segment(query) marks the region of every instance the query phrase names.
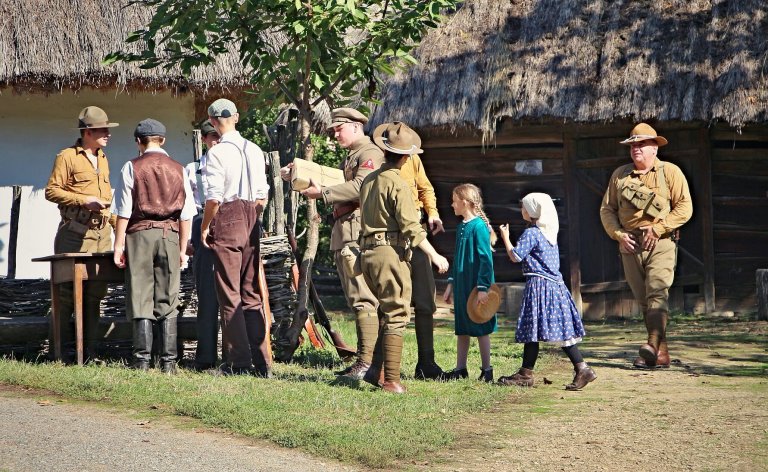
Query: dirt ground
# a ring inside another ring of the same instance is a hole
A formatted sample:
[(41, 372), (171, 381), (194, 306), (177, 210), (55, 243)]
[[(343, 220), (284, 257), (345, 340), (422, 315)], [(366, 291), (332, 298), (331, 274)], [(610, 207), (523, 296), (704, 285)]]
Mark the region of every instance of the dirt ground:
[(768, 322), (709, 321), (681, 320), (670, 327), (672, 368), (652, 371), (632, 369), (631, 364), (638, 346), (629, 339), (636, 339), (643, 329), (639, 324), (610, 323), (587, 326), (589, 336), (582, 348), (586, 359), (597, 372), (599, 379), (580, 392), (567, 392), (562, 387), (571, 380), (570, 363), (564, 358), (537, 373), (537, 387), (525, 391), (519, 402), (496, 405), (493, 411), (467, 421), (460, 426), (460, 438), (452, 450), (437, 454), (428, 461), (411, 463), (411, 469), (464, 471), (473, 470), (579, 470), (612, 471), (625, 470), (768, 471)]

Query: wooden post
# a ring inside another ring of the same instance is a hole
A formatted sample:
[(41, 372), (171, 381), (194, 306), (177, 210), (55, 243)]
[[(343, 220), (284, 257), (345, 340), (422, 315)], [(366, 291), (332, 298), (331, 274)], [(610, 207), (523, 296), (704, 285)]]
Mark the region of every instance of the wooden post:
[(700, 187), (697, 191), (697, 197), (700, 201), (698, 205), (694, 201), (694, 206), (698, 206), (701, 210), (703, 258), (704, 268), (704, 280), (703, 287), (706, 313), (716, 311), (715, 286), (715, 261), (712, 195), (711, 152), (712, 141), (708, 128), (702, 127), (700, 131), (700, 137), (699, 141), (702, 145), (700, 160)]
[(202, 148), (202, 135), (200, 129), (194, 129), (193, 132), (193, 161), (199, 161), (203, 153)]
[(579, 195), (576, 172), (576, 154), (575, 137), (571, 135), (563, 135), (563, 155), (566, 204), (568, 219), (568, 233), (569, 243), (568, 258), (569, 264), (571, 292), (577, 309), (583, 314), (583, 306), (581, 292), (581, 276), (580, 261), (581, 237), (579, 210)]
[(270, 204), (270, 215), (273, 219), (271, 220), (272, 232), (276, 235), (285, 235), (285, 210), (284, 187), (284, 182), (280, 176), (280, 156), (279, 152), (274, 151), (267, 154), (267, 159), (269, 162), (269, 173), (272, 181), (273, 193), (273, 198)]
[(758, 313), (758, 320), (764, 320), (768, 321), (768, 269), (757, 269), (756, 274), (756, 284)]
[(11, 208), (10, 233), (8, 247), (8, 254), (7, 279), (15, 279), (16, 265), (16, 254), (19, 223), (20, 213), (21, 191), (21, 186), (13, 186), (13, 199)]

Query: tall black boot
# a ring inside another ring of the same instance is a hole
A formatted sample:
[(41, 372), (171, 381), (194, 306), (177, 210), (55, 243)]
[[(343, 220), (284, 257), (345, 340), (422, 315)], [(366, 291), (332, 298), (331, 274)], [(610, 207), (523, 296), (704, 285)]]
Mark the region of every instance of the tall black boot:
[(160, 368), (162, 372), (171, 375), (176, 374), (176, 366), (178, 354), (177, 335), (177, 316), (171, 317), (167, 316), (159, 322), (161, 337)]
[(153, 321), (149, 319), (133, 319), (133, 350), (132, 355), (133, 359), (132, 368), (137, 370), (148, 371), (150, 367), (153, 338)]

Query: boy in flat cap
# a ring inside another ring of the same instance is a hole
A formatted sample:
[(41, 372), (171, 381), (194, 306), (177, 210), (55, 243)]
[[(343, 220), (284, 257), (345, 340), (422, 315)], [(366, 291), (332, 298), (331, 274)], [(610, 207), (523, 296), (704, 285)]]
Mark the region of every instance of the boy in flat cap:
[(207, 151), (218, 143), (220, 136), (207, 118), (200, 126), (201, 135), (206, 151), (198, 160), (187, 165), (185, 171), (193, 191), (198, 212), (192, 222), (191, 243), (188, 247), (187, 254), (193, 256), (193, 270), (198, 302), (198, 310), (196, 318), (197, 342), (195, 361), (195, 369), (200, 371), (212, 368), (217, 365), (217, 350), (219, 326), (219, 309), (215, 286), (214, 273), (214, 255), (210, 248), (202, 244), (201, 237), (202, 212), (205, 201), (206, 187), (202, 174), (208, 160)]
[(166, 127), (156, 119), (145, 119), (138, 124), (134, 133), (140, 156), (126, 163), (121, 170), (121, 178), (116, 189), (114, 211), (117, 217), (114, 251), (114, 262), (118, 267), (126, 268), (127, 316), (133, 322), (133, 368), (146, 371), (150, 368), (153, 339), (153, 324), (159, 323), (160, 341), (160, 367), (162, 372), (173, 375), (176, 371), (177, 351), (177, 312), (179, 301), (180, 269), (186, 262), (185, 250), (189, 239), (191, 222), (196, 212), (192, 191), (181, 164), (173, 160), (162, 147), (165, 142)]
[(219, 370), (222, 375), (251, 374), (262, 377), (270, 377), (272, 361), (269, 348), (270, 339), (267, 335), (267, 323), (258, 283), (261, 228), (261, 217), (268, 198), (269, 187), (266, 176), (266, 162), (262, 151), (256, 144), (242, 137), (236, 129), (239, 116), (235, 104), (228, 99), (218, 99), (209, 106), (208, 113), (210, 121), (221, 137), (218, 144), (209, 149), (207, 162), (202, 174), (207, 186), (203, 221), (201, 225), (201, 240), (214, 251), (216, 289), (220, 308), (224, 363)]
[(410, 189), (400, 176), (400, 170), (407, 160), (409, 155), (421, 152), (417, 144), (420, 140), (414, 131), (402, 123), (388, 123), (377, 128), (373, 141), (384, 151), (386, 162), (381, 168), (367, 176), (363, 182), (360, 190), (361, 212), (361, 267), (366, 282), (379, 301), (379, 311), (382, 321), (374, 357), (377, 359), (367, 371), (364, 380), (392, 393), (405, 393), (405, 388), (400, 382), (400, 370), (405, 326), (410, 320), (412, 283), (409, 262), (411, 248), (420, 248), (442, 274), (448, 270), (448, 260), (438, 254), (426, 238), (426, 232), (419, 222), (419, 216), (412, 197)]
[[(354, 266), (360, 251), (358, 241), (360, 230), (360, 187), (365, 177), (384, 163), (383, 153), (364, 133), (363, 127), (368, 122), (368, 118), (357, 110), (350, 108), (337, 108), (332, 111), (332, 122), (330, 126), (340, 147), (348, 150), (349, 154), (340, 167), (344, 172), (345, 183), (324, 187), (312, 182), (309, 188), (301, 192), (306, 197), (316, 199), (322, 198), (326, 204), (333, 204), (333, 214), (334, 222), (331, 238), (331, 249), (334, 253), (335, 264), (348, 305), (355, 313), (357, 336), (357, 359), (352, 365), (340, 373), (361, 380), (371, 363), (379, 326), (377, 313), (378, 301), (366, 284), (361, 274), (355, 275)], [(281, 169), (281, 176), (286, 180), (290, 180), (291, 164)]]
[(668, 315), (668, 292), (673, 282), (677, 255), (676, 238), (677, 230), (692, 217), (692, 201), (687, 181), (680, 168), (672, 163), (661, 161), (657, 156), (658, 148), (667, 144), (667, 139), (661, 136), (648, 124), (640, 123), (631, 132), (629, 138), (620, 142), (628, 146), (632, 163), (620, 167), (612, 174), (600, 210), (601, 221), (607, 234), (618, 242), (626, 279), (637, 302), (641, 307), (648, 335), (647, 342), (640, 347), (639, 356), (632, 364), (638, 368), (669, 367), (670, 363), (666, 334)]
[[(109, 178), (109, 168), (107, 158), (103, 151), (111, 135), (110, 129), (119, 124), (110, 122), (105, 111), (98, 107), (90, 106), (81, 110), (78, 119), (79, 138), (74, 145), (63, 150), (57, 155), (50, 177), (45, 189), (45, 198), (59, 206), (61, 219), (54, 242), (54, 253), (93, 253), (110, 251), (112, 246), (110, 225), (115, 225), (109, 210), (112, 193)], [(96, 351), (101, 300), (108, 290), (105, 282), (85, 281), (83, 293), (83, 306), (86, 349), (86, 359), (97, 359)], [(55, 306), (61, 320), (68, 320), (74, 309), (72, 282), (60, 284)], [(65, 329), (55, 334), (51, 325), (50, 336), (51, 345), (58, 336), (65, 343), (74, 338), (68, 323), (64, 323)], [(55, 350), (61, 353), (61, 345), (55, 345)]]

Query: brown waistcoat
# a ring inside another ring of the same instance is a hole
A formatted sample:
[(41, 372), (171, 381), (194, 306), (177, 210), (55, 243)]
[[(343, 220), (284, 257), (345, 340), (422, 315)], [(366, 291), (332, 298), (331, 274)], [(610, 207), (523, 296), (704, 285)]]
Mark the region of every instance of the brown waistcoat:
[(133, 205), (132, 214), (129, 220), (126, 232), (131, 233), (151, 228), (162, 228), (166, 230), (179, 231), (179, 220), (185, 199), (183, 166), (163, 153), (150, 151), (133, 160), (134, 181), (132, 191)]

